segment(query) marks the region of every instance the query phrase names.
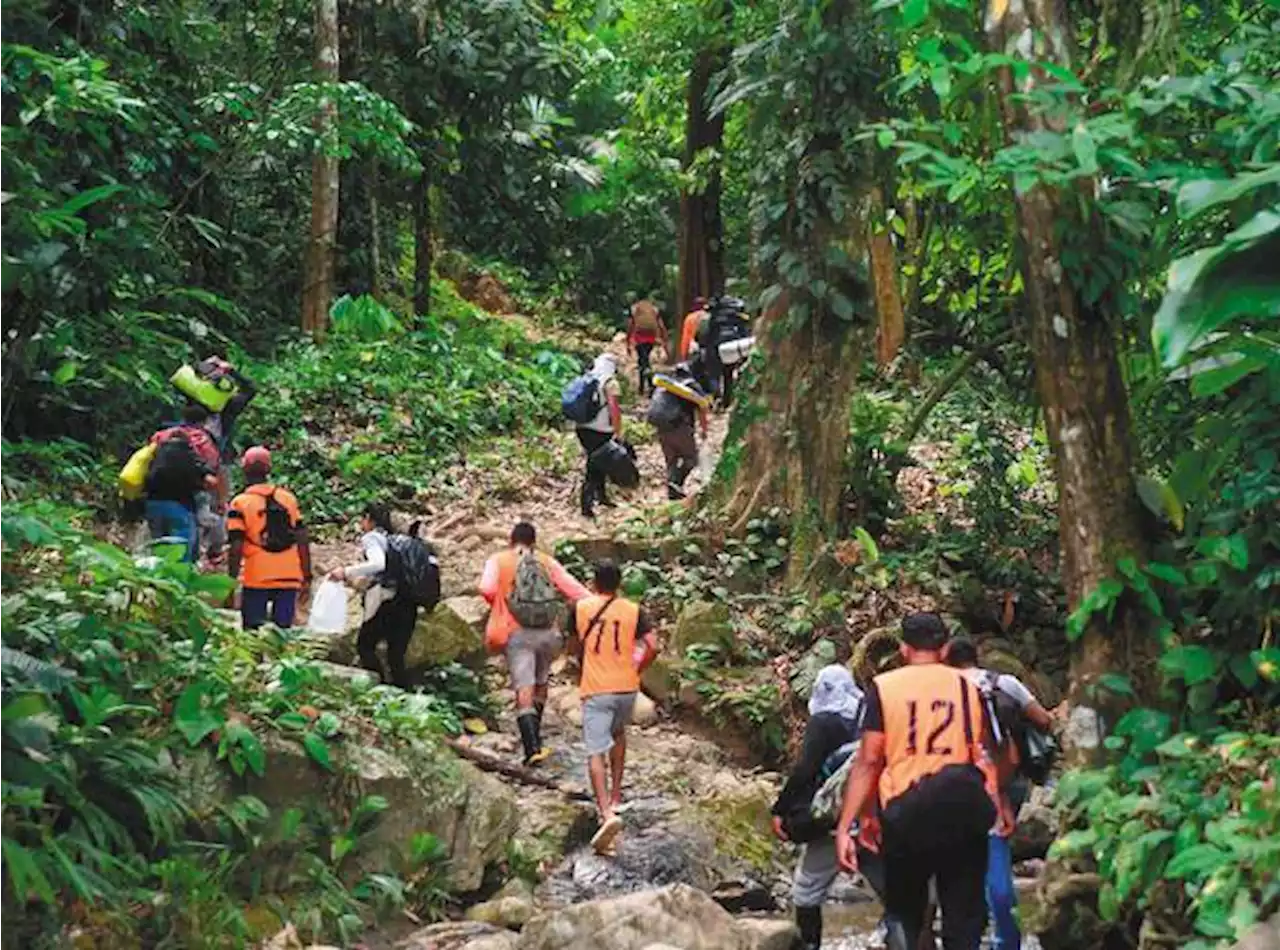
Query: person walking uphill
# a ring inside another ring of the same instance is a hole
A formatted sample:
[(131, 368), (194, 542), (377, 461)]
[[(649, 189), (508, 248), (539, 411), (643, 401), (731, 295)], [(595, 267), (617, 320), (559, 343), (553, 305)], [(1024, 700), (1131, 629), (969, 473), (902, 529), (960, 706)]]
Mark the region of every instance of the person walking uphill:
[[(601, 561), (594, 570), (595, 595), (579, 600), (574, 609), (575, 648), (581, 655), (582, 672), (579, 692), (582, 698), (583, 731), (590, 780), (597, 804), (601, 824), (591, 843), (598, 853), (611, 855), (613, 842), (623, 825), (617, 813), (621, 798), (626, 749), (626, 727), (630, 722), (640, 684), (639, 673), (657, 653), (657, 644), (647, 617), (637, 604), (618, 595), (622, 571), (612, 561)], [(642, 643), (645, 651), (637, 658), (636, 643)]]
[(628, 353), (632, 352), (633, 346), (637, 359), (639, 383), (639, 390), (641, 395), (652, 389), (651, 366), (651, 355), (656, 344), (661, 341), (664, 351), (669, 354), (670, 350), (666, 327), (662, 320), (657, 306), (647, 298), (636, 302), (631, 306), (627, 330), (627, 343)]
[(270, 481), (271, 455), (265, 447), (254, 446), (246, 450), (241, 463), (246, 482), (246, 489), (231, 501), (227, 517), (229, 542), (228, 573), (233, 578), (242, 580), (241, 603), (242, 624), (245, 629), (255, 629), (265, 623), (269, 611), (273, 624), (283, 629), (292, 627), (299, 598), (306, 596), (310, 588), (312, 569), (308, 534), (295, 495)]
[(994, 821), (1000, 834), (1010, 827), (1008, 812), (1000, 806), (996, 771), (991, 750), (991, 722), (981, 693), (967, 677), (941, 662), (948, 631), (938, 615), (916, 613), (903, 619), (901, 651), (908, 665), (876, 677), (867, 695), (861, 744), (848, 781), (836, 833), (836, 849), (841, 865), (852, 871), (857, 868), (856, 849), (850, 826), (878, 796), (885, 876), (885, 910), (903, 926), (907, 947), (917, 947), (926, 921), (930, 880), (935, 880), (943, 918), (944, 950), (978, 950), (986, 922), (985, 878), (987, 866), (987, 838)]
[(824, 766), (833, 755), (857, 740), (860, 734), (864, 697), (846, 666), (834, 664), (823, 668), (816, 679), (808, 705), (810, 718), (806, 726), (800, 758), (793, 768), (772, 809), (774, 833), (782, 840), (789, 840), (801, 845), (793, 886), (793, 904), (803, 950), (818, 950), (822, 942), (822, 904), (840, 869), (830, 822), (817, 826), (810, 813), (813, 798), (821, 786)]
[(383, 683), (387, 678), (378, 659), (377, 646), (385, 641), (391, 683), (406, 691), (410, 686), (405, 658), (417, 621), (417, 604), (407, 591), (399, 591), (387, 575), (389, 539), (393, 532), (390, 511), (385, 505), (370, 503), (364, 510), (360, 520), (362, 553), (365, 559), (359, 564), (334, 570), (328, 575), (330, 579), (363, 586), (363, 620), (357, 640), (357, 650), (362, 667), (378, 674)]
[(149, 440), (155, 451), (145, 478), (145, 516), (153, 538), (177, 538), (186, 542), (182, 561), (193, 564), (198, 557), (199, 535), (197, 516), (200, 493), (215, 490), (218, 467), (218, 450), (212, 438), (203, 426), (208, 416), (207, 409), (193, 402), (183, 408), (180, 424), (157, 431)]
[(486, 630), (486, 648), (492, 653), (505, 652), (516, 703), (516, 713), (526, 766), (541, 763), (552, 753), (541, 742), (541, 724), (546, 702), (550, 665), (562, 645), (558, 628), (564, 600), (576, 601), (590, 594), (555, 558), (536, 550), (536, 529), (528, 522), (518, 522), (511, 531), (509, 548), (487, 559), (478, 589), (491, 608)]
[(606, 492), (607, 472), (597, 461), (593, 461), (593, 454), (612, 439), (622, 437), (622, 417), (619, 399), (619, 387), (616, 379), (617, 363), (615, 357), (603, 352), (594, 362), (590, 374), (595, 380), (598, 393), (598, 408), (594, 416), (586, 422), (577, 425), (576, 434), (585, 454), (586, 462), (581, 498), (581, 513), (588, 518), (595, 518), (594, 507), (596, 503), (610, 507)]
[(660, 374), (645, 418), (656, 430), (666, 465), (668, 500), (677, 500), (685, 497), (684, 483), (698, 465), (698, 448), (695, 433), (695, 417), (704, 440), (708, 434), (710, 397), (701, 387), (688, 363), (680, 363), (668, 374)]

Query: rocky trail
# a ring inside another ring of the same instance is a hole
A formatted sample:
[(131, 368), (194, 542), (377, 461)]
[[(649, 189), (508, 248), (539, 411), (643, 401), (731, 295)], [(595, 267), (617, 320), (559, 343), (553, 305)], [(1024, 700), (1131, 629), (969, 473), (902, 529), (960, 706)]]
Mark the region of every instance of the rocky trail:
[[(500, 779), (509, 791), (514, 809), (502, 826), (537, 887), (517, 877), (465, 910), (465, 918), (412, 930), (394, 925), (368, 937), (369, 950), (569, 950), (595, 948), (714, 950), (787, 950), (795, 933), (790, 924), (790, 880), (795, 852), (768, 835), (769, 809), (784, 776), (752, 767), (715, 735), (689, 733), (646, 696), (641, 696), (629, 742), (625, 783), (625, 826), (615, 858), (600, 858), (588, 845), (597, 823), (588, 792), (574, 671), (563, 658), (556, 662), (543, 733), (555, 755), (537, 770), (537, 783), (519, 778), (519, 743), (503, 663), (489, 659), (484, 676), (498, 729), (457, 739), (455, 746), (488, 772), (488, 795)], [(642, 485), (630, 494), (610, 488), (617, 503), (591, 522), (576, 513), (582, 454), (570, 430), (541, 435), (527, 453), (544, 461), (544, 469), (487, 464), (459, 465), (442, 482), (442, 497), (427, 517), (427, 534), (440, 553), (445, 601), (435, 614), (448, 620), (416, 636), (409, 665), (427, 658), (430, 647), (479, 633), (486, 610), (474, 591), (486, 557), (502, 547), (513, 523), (526, 518), (538, 526), (540, 546), (550, 549), (563, 540), (607, 542), (619, 528), (666, 508), (664, 462), (656, 440), (636, 442)], [(831, 892), (824, 950), (860, 950), (883, 946), (878, 927), (880, 909), (871, 891), (856, 877), (842, 876)], [(690, 478), (691, 496), (707, 481), (724, 439), (728, 416), (715, 415), (699, 471)], [(643, 418), (645, 403), (634, 396), (635, 367), (620, 337), (607, 343), (631, 384), (623, 407), (629, 425)], [(318, 572), (358, 558), (353, 536), (313, 547)], [(489, 846), (479, 863), (501, 853)]]

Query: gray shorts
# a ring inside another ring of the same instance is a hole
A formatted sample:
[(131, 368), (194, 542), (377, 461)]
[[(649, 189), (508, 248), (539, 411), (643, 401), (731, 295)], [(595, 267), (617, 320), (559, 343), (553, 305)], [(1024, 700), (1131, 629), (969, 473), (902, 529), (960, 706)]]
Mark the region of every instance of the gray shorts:
[(797, 907), (819, 907), (824, 903), (826, 896), (840, 869), (837, 858), (834, 836), (829, 836), (803, 845), (793, 879), (793, 904)]
[(636, 696), (634, 692), (621, 693), (606, 693), (589, 696), (583, 702), (582, 711), (584, 740), (588, 756), (602, 755), (609, 752), (615, 744), (615, 737), (620, 736), (631, 721)]
[(512, 633), (506, 647), (507, 662), (513, 689), (517, 689), (546, 685), (549, 679), (551, 663), (561, 648), (561, 635), (554, 629), (530, 630), (520, 628)]

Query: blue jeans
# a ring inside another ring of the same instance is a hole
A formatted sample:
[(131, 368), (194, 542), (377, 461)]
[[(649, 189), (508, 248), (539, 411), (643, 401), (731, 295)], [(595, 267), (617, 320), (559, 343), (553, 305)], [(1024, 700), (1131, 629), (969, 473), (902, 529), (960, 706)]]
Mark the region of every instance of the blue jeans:
[(253, 629), (261, 626), (266, 621), (269, 607), (272, 622), (282, 630), (292, 627), (296, 611), (298, 593), (297, 589), (271, 589), (243, 588), (241, 599), (242, 625), (244, 629)]
[(988, 905), (994, 921), (995, 934), (992, 946), (998, 950), (1021, 950), (1020, 932), (1013, 912), (1018, 902), (1014, 886), (1010, 839), (993, 834), (988, 839), (988, 862), (985, 886)]
[(182, 559), (184, 563), (194, 563), (197, 557), (198, 537), (197, 517), (194, 510), (177, 501), (161, 500), (147, 500), (145, 507), (145, 515), (152, 538), (157, 539), (168, 537), (183, 539), (187, 544), (187, 549)]

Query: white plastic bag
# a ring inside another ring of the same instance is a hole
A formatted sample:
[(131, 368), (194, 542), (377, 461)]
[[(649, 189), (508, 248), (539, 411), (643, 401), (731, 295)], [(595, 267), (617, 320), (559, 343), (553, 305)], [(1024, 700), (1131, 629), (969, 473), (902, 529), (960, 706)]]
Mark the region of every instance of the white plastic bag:
[(347, 595), (344, 583), (325, 579), (320, 585), (312, 599), (308, 622), (308, 629), (315, 633), (338, 634), (345, 632), (347, 615)]

